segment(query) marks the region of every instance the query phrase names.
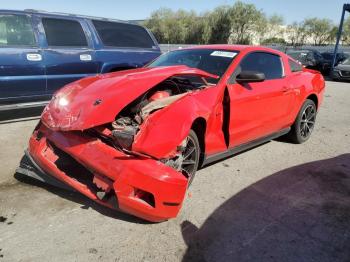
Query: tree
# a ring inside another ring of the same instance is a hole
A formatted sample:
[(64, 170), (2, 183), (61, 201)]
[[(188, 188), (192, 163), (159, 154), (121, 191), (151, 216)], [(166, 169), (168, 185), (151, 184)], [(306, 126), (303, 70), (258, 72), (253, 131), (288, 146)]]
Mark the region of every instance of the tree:
[(286, 43), (285, 39), (284, 38), (272, 37), (273, 38), (269, 38), (262, 40), (261, 44), (264, 45), (276, 44), (285, 45)]
[(300, 23), (294, 22), (292, 24), (287, 26), (287, 33), (289, 37), (288, 42), (293, 46), (297, 46), (302, 45), (306, 42), (305, 41), (307, 34), (304, 23)]
[(169, 42), (169, 40), (166, 34), (166, 30), (164, 22), (170, 14), (172, 11), (169, 9), (162, 8), (155, 11), (151, 14), (151, 17), (144, 22), (143, 25), (150, 29), (159, 43), (165, 43)]
[(347, 45), (350, 45), (350, 17), (348, 17), (344, 22), (342, 38), (343, 43)]
[(265, 15), (261, 11), (256, 8), (254, 4), (248, 4), (238, 1), (232, 7), (228, 9), (231, 22), (230, 24), (231, 28), (231, 34), (229, 40), (230, 43), (241, 44), (249, 44), (253, 36), (258, 30), (262, 25), (266, 23), (266, 19)]
[(322, 45), (326, 44), (327, 40), (329, 40), (330, 35), (333, 28), (333, 25), (330, 19), (320, 19), (315, 17), (315, 18), (304, 19), (304, 23), (306, 31), (314, 41), (314, 45)]
[(197, 15), (194, 11), (179, 10), (175, 12), (170, 9), (162, 8), (152, 13), (150, 18), (144, 22), (145, 26), (150, 29), (160, 43), (192, 44), (195, 43), (203, 43), (203, 39), (204, 25), (203, 19)]
[(203, 38), (205, 43), (216, 44), (224, 44), (228, 43), (228, 40), (230, 36), (231, 25), (230, 10), (230, 6), (221, 6), (216, 8), (210, 13), (205, 14), (204, 18), (206, 21), (204, 25), (204, 33)]
[[(283, 17), (275, 14), (267, 18), (262, 17), (259, 23), (258, 24), (256, 29), (258, 37), (258, 42), (261, 44), (267, 45), (268, 44), (281, 43), (285, 44), (285, 40), (283, 38), (285, 28), (283, 27), (284, 21)], [(272, 41), (277, 41), (275, 42)]]
[(327, 40), (327, 44), (333, 44), (335, 43), (338, 31), (338, 27), (337, 26), (333, 26), (329, 33), (329, 36)]

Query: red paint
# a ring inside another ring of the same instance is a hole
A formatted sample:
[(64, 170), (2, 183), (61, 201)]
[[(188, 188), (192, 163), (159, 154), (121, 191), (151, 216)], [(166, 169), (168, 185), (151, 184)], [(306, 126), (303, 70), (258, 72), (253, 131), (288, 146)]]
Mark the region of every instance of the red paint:
[[(42, 116), (42, 120), (45, 125), (54, 130), (84, 130), (113, 121), (116, 115), (127, 105), (135, 99), (157, 84), (172, 76), (181, 75), (196, 75), (206, 77), (218, 77), (201, 70), (184, 66), (170, 66), (172, 67), (144, 68), (129, 70), (106, 74), (85, 78), (69, 84), (54, 94), (54, 98), (44, 110)], [(63, 106), (59, 104), (62, 97), (67, 101), (67, 105)], [(99, 104), (95, 103), (100, 100)]]
[(165, 98), (170, 96), (169, 92), (163, 91), (158, 91), (149, 98), (150, 101), (155, 101), (159, 99)]
[[(319, 73), (305, 69), (301, 72), (292, 73), (288, 64), (288, 57), (283, 53), (263, 47), (217, 45), (195, 47), (239, 51), (237, 56), (217, 85), (187, 94), (170, 105), (150, 115), (141, 126), (132, 145), (132, 149), (138, 156), (128, 155), (81, 131), (92, 128), (106, 136), (110, 136), (112, 132), (103, 124), (110, 124), (124, 107), (157, 84), (174, 75), (196, 75), (206, 77), (216, 77), (201, 70), (180, 66), (135, 69), (87, 78), (68, 85), (55, 94), (54, 98), (44, 111), (40, 128), (34, 132), (29, 144), (29, 152), (38, 165), (49, 174), (56, 177), (90, 198), (102, 204), (113, 208), (110, 204), (98, 199), (95, 191), (61, 171), (54, 163), (59, 157), (51, 148), (48, 141), (68, 154), (93, 173), (97, 175), (94, 179), (98, 187), (110, 189), (111, 183), (118, 200), (119, 208), (123, 211), (150, 221), (159, 221), (174, 217), (178, 214), (187, 188), (187, 179), (181, 174), (157, 160), (172, 156), (176, 148), (188, 134), (194, 121), (200, 119), (205, 122), (205, 152), (207, 156), (221, 152), (227, 149), (270, 134), (292, 125), (302, 104), (309, 95), (316, 95), (319, 107), (323, 100), (324, 88), (324, 79)], [(263, 82), (250, 84), (250, 91), (239, 84), (228, 84), (228, 80), (244, 56), (253, 51), (265, 51), (280, 55), (284, 65), (285, 77), (277, 80), (267, 80)], [(224, 111), (223, 104), (225, 89), (230, 98), (229, 141), (225, 143), (223, 128)], [(141, 198), (146, 195), (154, 196), (154, 207)], [(60, 107), (59, 102), (63, 96), (66, 100), (67, 104)], [(37, 132), (43, 133), (42, 139), (36, 139)]]

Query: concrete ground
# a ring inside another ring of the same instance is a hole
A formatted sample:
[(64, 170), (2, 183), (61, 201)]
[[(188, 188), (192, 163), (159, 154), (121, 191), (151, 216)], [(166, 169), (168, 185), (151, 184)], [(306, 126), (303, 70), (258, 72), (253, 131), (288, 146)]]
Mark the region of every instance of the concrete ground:
[(189, 261), (350, 261), (350, 83), (327, 82), (327, 89), (324, 103), (319, 113), (316, 128), (310, 140), (303, 145), (295, 145), (280, 141), (274, 141), (202, 169), (198, 172), (181, 212), (177, 218), (158, 224), (147, 223), (133, 217), (100, 207), (81, 195), (54, 188), (14, 174), (27, 143), (30, 134), (38, 120), (16, 122), (12, 121), (0, 125), (0, 261)]

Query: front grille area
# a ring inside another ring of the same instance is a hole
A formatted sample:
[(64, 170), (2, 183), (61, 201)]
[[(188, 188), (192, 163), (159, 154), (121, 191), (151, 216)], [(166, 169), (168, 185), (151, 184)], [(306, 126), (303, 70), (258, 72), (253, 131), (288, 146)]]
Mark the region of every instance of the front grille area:
[[(104, 203), (111, 208), (118, 209), (118, 201), (114, 189), (109, 190), (108, 192), (104, 192), (103, 190), (98, 188), (93, 181), (94, 181), (94, 174), (81, 164), (68, 154), (56, 146), (51, 142), (47, 141), (49, 146), (52, 150), (54, 154), (58, 157), (54, 163), (59, 170), (65, 173), (65, 175), (77, 181), (82, 184), (86, 185), (91, 192), (100, 200)], [(102, 197), (100, 196), (102, 192)]]
[(60, 170), (70, 177), (87, 186), (88, 186), (88, 188), (94, 192), (98, 189), (96, 187), (93, 183), (93, 176), (94, 176), (90, 171), (69, 155), (60, 149), (52, 143), (48, 141), (48, 143), (50, 147), (58, 158), (54, 163), (57, 167)]

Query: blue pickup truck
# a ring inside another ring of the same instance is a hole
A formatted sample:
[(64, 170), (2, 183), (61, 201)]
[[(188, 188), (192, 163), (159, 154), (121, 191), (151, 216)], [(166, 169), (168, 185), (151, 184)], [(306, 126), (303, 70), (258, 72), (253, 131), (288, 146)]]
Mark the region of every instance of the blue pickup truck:
[(17, 11), (5, 10), (0, 10), (0, 111), (14, 108), (35, 106), (49, 100), (55, 91), (68, 83), (87, 76), (139, 67), (143, 66), (160, 55), (160, 49), (154, 36), (144, 27), (123, 21), (75, 15), (44, 12), (32, 10)]

